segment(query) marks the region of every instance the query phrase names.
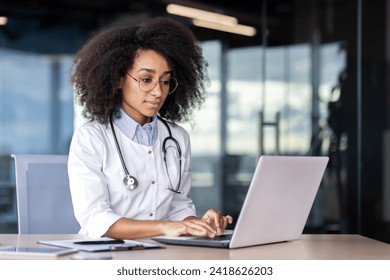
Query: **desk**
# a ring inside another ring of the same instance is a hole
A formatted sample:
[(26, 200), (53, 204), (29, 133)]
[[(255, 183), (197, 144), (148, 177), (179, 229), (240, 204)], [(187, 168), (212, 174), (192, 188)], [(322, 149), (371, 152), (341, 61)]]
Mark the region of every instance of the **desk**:
[[(120, 260), (134, 259), (139, 260), (205, 260), (209, 259), (214, 260), (224, 260), (228, 259), (235, 260), (327, 260), (390, 260), (390, 244), (383, 243), (360, 235), (348, 235), (340, 234), (329, 235), (319, 234), (317, 235), (304, 235), (298, 240), (280, 243), (257, 246), (237, 249), (231, 249), (196, 247), (165, 245), (166, 249), (157, 249), (130, 251), (112, 252), (113, 259)], [(44, 240), (80, 239), (82, 236), (75, 234), (0, 234), (0, 240), (1, 246), (9, 245), (13, 245), (38, 247), (46, 245), (37, 244), (37, 241)], [(59, 257), (59, 259), (69, 259), (71, 255)], [(150, 240), (144, 239), (143, 241), (154, 242)], [(6, 258), (2, 255), (0, 258)]]

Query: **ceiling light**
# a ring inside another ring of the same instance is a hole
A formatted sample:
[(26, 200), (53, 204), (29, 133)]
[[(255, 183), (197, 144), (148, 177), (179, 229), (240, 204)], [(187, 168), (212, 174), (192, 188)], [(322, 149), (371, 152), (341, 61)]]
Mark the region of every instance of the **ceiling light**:
[(166, 9), (168, 13), (177, 15), (194, 19), (202, 20), (215, 23), (222, 24), (230, 26), (236, 25), (238, 22), (236, 18), (231, 16), (228, 16), (217, 13), (207, 11), (189, 7), (179, 5), (175, 4), (169, 4)]
[(4, 16), (0, 16), (0, 25), (6, 25), (8, 21), (8, 18)]
[(257, 31), (254, 27), (243, 25), (237, 24), (233, 26), (227, 26), (222, 24), (205, 21), (194, 19), (192, 23), (196, 26), (212, 29), (226, 32), (233, 33), (241, 35), (248, 36), (252, 37), (256, 35)]

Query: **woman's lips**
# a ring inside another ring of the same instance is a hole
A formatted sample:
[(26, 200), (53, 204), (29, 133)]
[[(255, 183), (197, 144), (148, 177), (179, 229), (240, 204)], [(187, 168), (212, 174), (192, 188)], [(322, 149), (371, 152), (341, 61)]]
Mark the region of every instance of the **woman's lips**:
[(146, 104), (153, 108), (158, 108), (160, 104), (160, 102), (150, 101), (145, 101)]

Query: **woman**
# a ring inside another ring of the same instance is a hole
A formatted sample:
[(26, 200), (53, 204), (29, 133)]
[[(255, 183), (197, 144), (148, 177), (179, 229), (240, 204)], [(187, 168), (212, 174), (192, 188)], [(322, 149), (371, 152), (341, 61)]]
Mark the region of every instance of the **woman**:
[(204, 88), (206, 64), (203, 58), (201, 48), (192, 33), (185, 27), (169, 19), (156, 18), (151, 19), (136, 27), (113, 28), (102, 32), (94, 37), (76, 54), (72, 79), (78, 100), (84, 109), (83, 115), (90, 121), (75, 131), (70, 148), (68, 166), (71, 191), (75, 214), (81, 226), (80, 233), (92, 237), (106, 236), (113, 238), (133, 239), (165, 234), (170, 236), (191, 235), (214, 237), (222, 233), (226, 227), (233, 219), (229, 216), (222, 216), (217, 210), (209, 209), (202, 218), (197, 218), (194, 205), (189, 196), (191, 182), (190, 165), (190, 142), (188, 133), (174, 122), (187, 120), (193, 108), (201, 104), (204, 99)]

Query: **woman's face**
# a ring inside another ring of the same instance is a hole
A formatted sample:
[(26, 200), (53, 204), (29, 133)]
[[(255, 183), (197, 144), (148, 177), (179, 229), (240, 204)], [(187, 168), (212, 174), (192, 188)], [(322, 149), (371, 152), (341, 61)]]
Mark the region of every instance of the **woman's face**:
[[(120, 86), (123, 95), (121, 107), (129, 116), (142, 125), (151, 121), (151, 117), (155, 116), (162, 106), (168, 94), (167, 90), (163, 90), (161, 84), (157, 81), (167, 81), (171, 76), (171, 69), (166, 59), (158, 53), (152, 50), (139, 50), (135, 58), (133, 65), (122, 79)], [(153, 79), (158, 84), (151, 91), (147, 92), (141, 90), (139, 84), (140, 82), (144, 84), (140, 86), (145, 90), (144, 86), (146, 83), (155, 84), (150, 80)]]

